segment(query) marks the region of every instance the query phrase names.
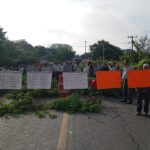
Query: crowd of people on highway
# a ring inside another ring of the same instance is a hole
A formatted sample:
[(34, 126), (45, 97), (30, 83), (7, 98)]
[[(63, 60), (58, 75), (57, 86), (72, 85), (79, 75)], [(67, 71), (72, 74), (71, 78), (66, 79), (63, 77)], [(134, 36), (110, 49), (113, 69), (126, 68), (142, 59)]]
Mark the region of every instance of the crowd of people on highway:
[[(137, 100), (137, 115), (140, 116), (142, 115), (142, 109), (144, 108), (145, 115), (146, 116), (148, 116), (149, 109), (150, 95), (150, 88), (140, 88), (134, 89), (128, 88), (127, 79), (128, 70), (132, 70), (134, 69), (132, 65), (130, 65), (129, 60), (125, 60), (123, 65), (121, 65), (118, 63), (111, 63), (111, 62), (100, 64), (101, 63), (95, 64), (94, 64), (91, 62), (82, 62), (78, 61), (74, 62), (68, 61), (61, 63), (43, 63), (31, 65), (27, 66), (21, 65), (18, 67), (5, 67), (7, 66), (0, 67), (0, 71), (7, 71), (9, 70), (14, 71), (12, 70), (25, 72), (28, 71), (35, 71), (48, 72), (52, 72), (54, 78), (58, 79), (59, 74), (63, 72), (87, 72), (89, 77), (93, 77), (94, 78), (96, 74), (96, 71), (114, 71), (118, 70), (121, 71), (122, 75), (122, 92), (123, 100), (121, 100), (121, 102), (131, 104), (133, 103), (133, 95), (135, 92), (136, 90)], [(149, 64), (143, 64), (143, 69), (146, 70), (150, 69), (150, 68)], [(144, 107), (143, 106), (143, 99), (144, 101)]]
[[(136, 115), (139, 116), (143, 115), (142, 114), (142, 111), (144, 111), (144, 114), (147, 118), (149, 110), (150, 96), (150, 87), (142, 88), (138, 88), (134, 89), (132, 88), (128, 88), (128, 82), (127, 75), (129, 70), (134, 70), (134, 67), (131, 65), (129, 60), (125, 60), (123, 65), (122, 66), (117, 63), (112, 64), (110, 61), (108, 64), (100, 65), (100, 64), (95, 67), (96, 68), (92, 67), (91, 65), (91, 68), (94, 68), (90, 70), (90, 66), (89, 67), (89, 75), (94, 75), (94, 74), (91, 70), (99, 71), (97, 70), (104, 71), (113, 71), (120, 70), (122, 75), (122, 95), (123, 99), (119, 102), (130, 104), (133, 104), (133, 96), (136, 92), (137, 106), (137, 111)], [(146, 63), (140, 68), (144, 70), (149, 70), (150, 68), (149, 64)], [(143, 105), (143, 101), (144, 99), (144, 103)]]
[[(135, 91), (136, 89), (137, 97), (137, 114), (135, 115), (140, 116), (142, 115), (142, 109), (144, 109), (144, 113), (146, 114), (144, 114), (147, 118), (149, 110), (150, 94), (150, 87), (145, 87), (147, 88), (136, 88)], [(124, 63), (124, 66), (122, 72), (122, 82), (123, 96), (123, 100), (120, 102), (127, 102), (128, 104), (132, 104), (133, 102), (133, 90), (135, 89), (130, 88), (128, 88), (127, 80), (127, 76), (128, 70), (132, 70), (133, 68), (129, 63), (129, 62), (127, 59)], [(150, 68), (149, 64), (145, 63), (145, 65), (144, 63), (142, 67), (143, 69), (144, 70), (149, 70)], [(143, 105), (143, 99), (144, 101), (144, 108)]]

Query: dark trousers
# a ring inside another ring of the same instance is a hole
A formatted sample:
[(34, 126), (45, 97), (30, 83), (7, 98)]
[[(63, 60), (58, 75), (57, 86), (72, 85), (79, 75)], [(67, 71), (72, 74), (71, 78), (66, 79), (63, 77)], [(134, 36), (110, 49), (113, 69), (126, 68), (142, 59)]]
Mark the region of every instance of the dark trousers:
[(148, 113), (149, 109), (150, 96), (149, 92), (144, 93), (142, 92), (138, 92), (137, 99), (137, 112), (141, 113), (143, 105), (142, 102), (143, 99), (144, 101), (144, 112), (147, 113)]
[(123, 96), (125, 101), (127, 101), (128, 98), (129, 102), (131, 102), (132, 104), (133, 98), (133, 89), (129, 89), (128, 87), (127, 80), (128, 79), (123, 80)]

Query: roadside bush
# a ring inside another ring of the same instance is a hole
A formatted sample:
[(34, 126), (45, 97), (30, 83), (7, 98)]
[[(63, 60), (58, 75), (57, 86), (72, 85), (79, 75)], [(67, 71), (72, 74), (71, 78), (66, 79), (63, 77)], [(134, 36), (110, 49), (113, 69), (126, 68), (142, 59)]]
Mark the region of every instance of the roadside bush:
[(39, 118), (45, 118), (46, 117), (46, 113), (43, 111), (38, 111), (34, 114)]
[[(0, 116), (9, 115), (19, 114), (28, 112), (32, 112), (35, 111), (37, 116), (38, 116), (41, 118), (45, 116), (42, 114), (48, 114), (47, 111), (52, 109), (60, 111), (63, 111), (71, 113), (80, 112), (84, 113), (88, 112), (92, 112), (94, 113), (99, 112), (101, 103), (101, 98), (90, 97), (82, 99), (83, 98), (78, 95), (80, 94), (75, 93), (65, 98), (60, 98), (56, 100), (51, 101), (47, 103), (41, 104), (37, 104), (33, 103), (32, 99), (32, 95), (28, 90), (25, 94), (25, 92), (19, 92), (21, 93), (16, 92), (13, 96), (14, 99), (8, 101), (4, 100), (0, 100)], [(54, 118), (57, 116), (49, 115), (53, 118)]]
[(57, 89), (45, 90), (41, 90), (35, 89), (37, 90), (31, 90), (23, 89), (19, 91), (11, 91), (5, 94), (4, 97), (8, 99), (18, 99), (18, 97), (24, 95), (22, 94), (30, 93), (30, 97), (31, 96), (34, 98), (42, 98), (57, 97), (58, 96), (58, 92)]
[(32, 102), (32, 98), (29, 92), (25, 93), (21, 92), (22, 93), (18, 93), (15, 95), (16, 94), (12, 95), (16, 98), (7, 102), (5, 100), (1, 100), (0, 103), (0, 116), (2, 116), (6, 114), (14, 114), (23, 113), (29, 111), (31, 111), (33, 107), (31, 106), (33, 106)]
[(0, 96), (3, 96), (9, 92), (9, 90), (6, 90), (0, 89)]
[(49, 103), (49, 107), (51, 107), (51, 109), (60, 110), (66, 110), (66, 99), (64, 98), (60, 98), (56, 100), (57, 101), (51, 102)]
[(30, 92), (32, 96), (32, 97), (37, 98), (43, 98), (54, 97), (58, 96), (58, 94), (57, 89), (52, 89), (50, 90), (30, 90)]
[(98, 104), (94, 104), (90, 106), (90, 112), (97, 113), (100, 111), (100, 106)]
[(66, 97), (66, 111), (71, 112), (69, 113), (79, 112), (81, 103), (80, 100), (80, 98), (78, 94), (76, 93), (75, 93), (70, 96)]
[(49, 108), (57, 110), (65, 111), (71, 113), (80, 112), (84, 113), (89, 112), (99, 112), (100, 110), (101, 102), (101, 98), (88, 98), (84, 99), (80, 98), (80, 96), (76, 93), (72, 94), (72, 95), (65, 98), (61, 98), (55, 101), (51, 102), (48, 103)]
[(83, 113), (89, 112), (90, 104), (89, 106), (89, 101), (88, 101), (85, 99), (84, 99), (81, 104), (81, 109), (79, 110)]

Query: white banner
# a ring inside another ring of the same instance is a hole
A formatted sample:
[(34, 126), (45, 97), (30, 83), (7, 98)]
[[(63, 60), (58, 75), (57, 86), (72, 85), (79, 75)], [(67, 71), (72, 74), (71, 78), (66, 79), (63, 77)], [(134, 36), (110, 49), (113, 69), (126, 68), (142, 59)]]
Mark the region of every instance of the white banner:
[(8, 72), (0, 72), (0, 89), (21, 89), (22, 87), (22, 72), (16, 71), (10, 71)]
[(52, 77), (52, 73), (38, 72), (27, 72), (27, 89), (51, 89), (51, 83)]
[(63, 73), (63, 79), (64, 85), (64, 89), (87, 89), (88, 87), (88, 77), (87, 73), (83, 72), (67, 72)]

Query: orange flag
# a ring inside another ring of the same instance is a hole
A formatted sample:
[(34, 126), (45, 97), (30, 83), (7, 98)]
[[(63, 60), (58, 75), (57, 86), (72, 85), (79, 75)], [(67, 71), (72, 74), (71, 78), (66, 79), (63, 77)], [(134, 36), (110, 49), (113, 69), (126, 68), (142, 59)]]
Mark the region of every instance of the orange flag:
[(128, 87), (131, 88), (139, 88), (150, 87), (150, 70), (137, 70), (135, 71), (128, 71)]
[(121, 72), (119, 71), (98, 71), (97, 70), (96, 75), (97, 89), (110, 89), (117, 88), (121, 88)]

